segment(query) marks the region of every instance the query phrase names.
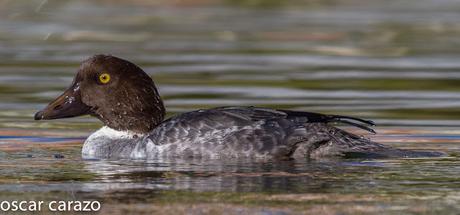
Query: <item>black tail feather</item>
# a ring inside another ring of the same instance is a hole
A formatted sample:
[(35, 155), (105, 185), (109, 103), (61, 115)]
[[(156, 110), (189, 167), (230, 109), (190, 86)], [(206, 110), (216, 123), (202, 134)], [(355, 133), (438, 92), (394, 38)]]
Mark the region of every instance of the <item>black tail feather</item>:
[(339, 118), (337, 118), (332, 122), (337, 122), (350, 125), (353, 126), (354, 126), (367, 131), (373, 134), (376, 134), (376, 131), (373, 129), (368, 127), (368, 126), (360, 124), (350, 121)]
[(375, 124), (374, 122), (370, 120), (366, 120), (359, 118), (347, 116), (337, 115), (326, 115), (328, 119), (327, 123), (328, 122), (336, 122), (350, 125), (367, 131), (373, 134), (376, 134), (376, 131), (373, 129), (369, 127), (371, 126), (375, 126)]
[(367, 120), (359, 118), (347, 116), (337, 115), (330, 115), (328, 116), (332, 118), (333, 119), (347, 119), (356, 121), (361, 122), (370, 126), (375, 126), (376, 124), (371, 120)]
[(310, 112), (295, 111), (285, 110), (277, 110), (284, 112), (288, 114), (288, 116), (295, 117), (307, 117), (309, 122), (336, 122), (345, 124), (357, 127), (358, 128), (365, 130), (371, 133), (376, 134), (375, 130), (369, 127), (371, 126), (375, 126), (374, 122), (370, 120), (366, 120), (354, 117), (338, 115), (327, 115), (318, 113)]

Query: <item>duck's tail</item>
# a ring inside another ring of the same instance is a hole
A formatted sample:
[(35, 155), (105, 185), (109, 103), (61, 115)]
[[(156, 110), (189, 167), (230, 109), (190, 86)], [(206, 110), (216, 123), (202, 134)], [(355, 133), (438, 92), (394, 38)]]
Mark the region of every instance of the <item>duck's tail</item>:
[(367, 138), (353, 134), (343, 130), (337, 128), (331, 127), (334, 133), (330, 133), (332, 137), (332, 142), (340, 146), (343, 157), (350, 158), (404, 158), (427, 157), (436, 157), (445, 156), (445, 153), (432, 151), (418, 151), (394, 148), (389, 146), (374, 142)]
[(321, 122), (324, 123), (340, 123), (357, 127), (358, 128), (365, 130), (373, 134), (376, 134), (375, 130), (370, 127), (376, 126), (374, 125), (376, 124), (372, 121), (354, 117), (338, 115), (329, 115), (311, 112), (296, 111), (284, 110), (278, 110), (288, 114), (288, 117), (305, 117), (307, 118), (309, 123)]
[[(425, 151), (417, 151), (402, 149), (398, 149), (375, 142), (367, 138), (353, 134), (335, 127), (325, 125), (320, 132), (323, 136), (323, 140), (327, 140), (320, 144), (319, 144), (312, 150), (310, 150), (309, 156), (313, 158), (330, 157), (340, 156), (346, 158), (404, 158), (427, 157), (436, 157), (445, 156), (446, 154), (441, 152)], [(328, 135), (328, 139), (324, 137)]]
[(306, 123), (308, 135), (312, 141), (302, 145), (308, 149), (299, 146), (300, 151), (312, 157), (340, 156), (348, 158), (389, 158), (412, 157), (434, 157), (445, 156), (446, 154), (441, 152), (419, 151), (400, 149), (395, 148), (374, 142), (367, 138), (353, 134), (343, 130), (327, 124), (330, 123), (340, 123), (353, 126), (367, 131), (373, 134), (377, 133), (371, 127), (376, 125), (373, 121), (348, 116), (336, 115), (329, 115), (310, 112), (283, 110), (278, 110), (287, 114), (287, 117), (300, 118), (306, 119)]

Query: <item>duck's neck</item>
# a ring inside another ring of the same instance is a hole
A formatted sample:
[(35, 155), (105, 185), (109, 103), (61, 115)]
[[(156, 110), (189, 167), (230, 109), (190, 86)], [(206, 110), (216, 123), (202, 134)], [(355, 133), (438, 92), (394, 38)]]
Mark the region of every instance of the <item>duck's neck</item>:
[(160, 97), (155, 95), (155, 98), (130, 100), (129, 102), (120, 103), (116, 103), (113, 107), (101, 109), (94, 109), (94, 115), (98, 118), (108, 127), (118, 131), (127, 131), (140, 134), (147, 134), (164, 121), (165, 109)]

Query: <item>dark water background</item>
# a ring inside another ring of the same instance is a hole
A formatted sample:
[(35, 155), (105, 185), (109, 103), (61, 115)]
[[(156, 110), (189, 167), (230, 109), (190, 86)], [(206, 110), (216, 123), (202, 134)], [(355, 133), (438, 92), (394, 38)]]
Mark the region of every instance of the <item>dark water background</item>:
[[(120, 214), (174, 214), (179, 213), (208, 214), (222, 213), (235, 214), (257, 213), (262, 214), (404, 214), (417, 213), (459, 214), (460, 205), (460, 2), (453, 0), (396, 0), (374, 1), (343, 0), (305, 1), (244, 0), (122, 1), (56, 1), (16, 1), (0, 0), (0, 199), (72, 200), (77, 199), (96, 199), (103, 202), (103, 213)], [(215, 161), (184, 160), (122, 161), (85, 161), (80, 158), (81, 142), (92, 132), (102, 125), (96, 120), (88, 117), (42, 122), (32, 121), (34, 112), (43, 107), (69, 85), (81, 61), (96, 53), (109, 53), (135, 62), (154, 78), (165, 101), (169, 115), (200, 108), (231, 105), (251, 105), (351, 115), (376, 120), (379, 134), (367, 136), (376, 141), (402, 148), (445, 151), (449, 157), (422, 159), (258, 162), (247, 160)], [(55, 158), (54, 154), (63, 154), (64, 158)]]

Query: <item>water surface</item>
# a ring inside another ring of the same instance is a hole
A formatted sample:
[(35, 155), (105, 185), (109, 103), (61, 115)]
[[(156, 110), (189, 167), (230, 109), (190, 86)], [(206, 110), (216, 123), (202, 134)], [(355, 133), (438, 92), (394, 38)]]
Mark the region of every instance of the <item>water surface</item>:
[[(460, 111), (460, 60), (460, 5), (455, 0), (319, 1), (248, 1), (242, 0), (212, 1), (164, 1), (150, 2), (139, 0), (128, 3), (117, 1), (21, 1), (0, 1), (0, 199), (74, 200), (79, 199), (95, 199), (103, 202), (103, 213), (143, 213), (174, 214), (178, 213), (207, 214), (218, 213), (239, 214), (243, 213), (293, 214), (307, 212), (314, 214), (396, 214), (424, 213), (456, 214), (460, 209)], [(401, 148), (443, 151), (448, 153), (448, 157), (434, 158), (379, 160), (333, 160), (260, 162), (249, 160), (212, 161), (190, 160), (113, 161), (101, 160), (82, 160), (80, 154), (81, 144), (88, 135), (102, 125), (97, 120), (87, 117), (50, 121), (33, 121), (33, 114), (62, 92), (69, 85), (81, 61), (95, 53), (110, 53), (137, 63), (155, 79), (170, 115), (201, 108), (231, 105), (252, 105), (350, 115), (376, 120), (378, 135), (360, 134), (379, 142)]]

